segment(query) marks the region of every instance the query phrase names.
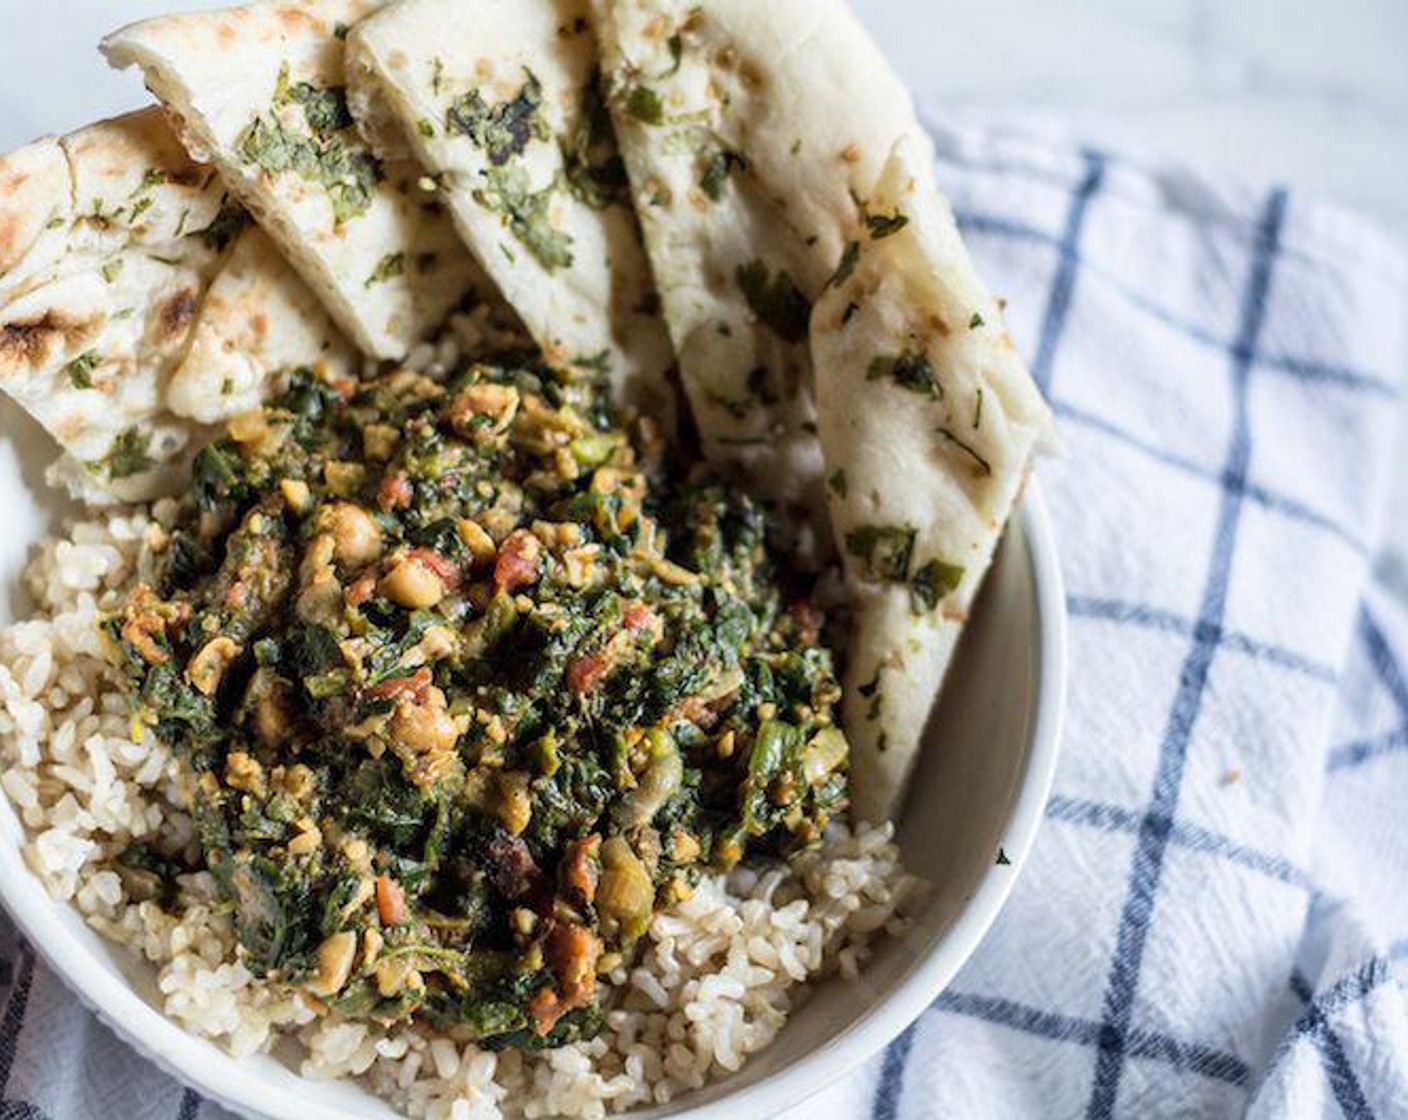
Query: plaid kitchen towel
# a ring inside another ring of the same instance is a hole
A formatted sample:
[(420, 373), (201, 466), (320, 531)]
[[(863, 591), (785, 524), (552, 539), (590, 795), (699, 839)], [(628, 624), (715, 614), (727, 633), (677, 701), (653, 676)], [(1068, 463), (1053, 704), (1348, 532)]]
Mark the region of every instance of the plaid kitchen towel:
[[(930, 1011), (869, 1067), (792, 1116), (903, 1120), (933, 1117), (1408, 1116), (1408, 1006), (1395, 971), (1408, 948), (1408, 614), (1371, 583), (1404, 355), (1405, 278), (1402, 257), (1359, 220), (1277, 189), (1259, 190), (1175, 169), (1150, 170), (1095, 151), (1070, 151), (1000, 131), (935, 129), (941, 171), (983, 275), (1010, 298), (1011, 325), (1064, 427), (1067, 456), (1041, 468), (1063, 555), (1072, 615), (1068, 731), (1047, 820), (1008, 906), (977, 955)], [(0, 1118), (191, 1118), (223, 1115), (124, 1050), (11, 935), (0, 940), (7, 992), (0, 1018)]]

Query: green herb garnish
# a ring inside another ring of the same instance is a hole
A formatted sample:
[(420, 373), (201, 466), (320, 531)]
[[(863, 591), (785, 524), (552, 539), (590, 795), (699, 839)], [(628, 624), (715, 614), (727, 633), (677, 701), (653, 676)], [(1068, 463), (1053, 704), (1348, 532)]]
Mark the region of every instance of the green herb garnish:
[(542, 86), (532, 71), (525, 68), (525, 83), (510, 101), (490, 106), (477, 88), (455, 100), (446, 114), (446, 127), (451, 131), (467, 136), (488, 155), (491, 164), (500, 167), (523, 152), (532, 139), (548, 139), (549, 131), (540, 113), (542, 102)]
[(571, 266), (573, 262), (572, 237), (552, 227), (549, 215), (551, 196), (557, 185), (551, 184), (539, 191), (530, 190), (526, 173), (519, 167), (491, 169), (484, 188), (474, 191), (476, 201), (506, 218), (513, 234), (547, 270)]
[(883, 239), (897, 233), (907, 225), (909, 221), (908, 217), (897, 211), (894, 215), (866, 215), (866, 222), (868, 229), (873, 240)]
[(865, 563), (872, 578), (892, 582), (903, 582), (907, 579), (918, 530), (908, 526), (863, 526), (846, 534), (845, 540), (846, 552)]
[(199, 236), (209, 249), (216, 252), (222, 252), (245, 227), (250, 224), (249, 215), (241, 206), (227, 198), (210, 224), (202, 230), (196, 231), (190, 236)]
[(89, 389), (93, 388), (92, 371), (101, 363), (101, 357), (97, 351), (91, 349), (85, 351), (67, 363), (64, 367), (64, 371), (73, 387), (77, 389)]
[(879, 356), (871, 362), (866, 380), (873, 381), (889, 378), (903, 389), (940, 400), (943, 394), (942, 387), (937, 381), (932, 363), (925, 354), (919, 351), (906, 351), (896, 356)]
[(141, 433), (134, 427), (120, 432), (114, 439), (106, 456), (90, 465), (105, 474), (108, 479), (114, 481), (140, 474), (155, 465), (150, 455), (151, 436)]
[(405, 268), (405, 256), (403, 252), (393, 252), (382, 258), (364, 284), (368, 288), (396, 277), (403, 275)]
[(730, 150), (724, 149), (713, 154), (706, 163), (700, 179), (701, 188), (712, 201), (719, 201), (722, 197), (725, 184), (734, 170), (746, 170), (748, 166), (746, 159), (739, 154)]
[(648, 125), (657, 126), (664, 122), (664, 104), (659, 95), (647, 86), (634, 86), (627, 95), (624, 102), (627, 112), (638, 120)]
[(961, 582), (965, 571), (963, 567), (946, 563), (935, 558), (919, 568), (910, 581), (911, 608), (916, 615), (932, 612), (945, 597), (957, 589)]
[(275, 110), (292, 104), (300, 107), (309, 135), (304, 135), (285, 125), (274, 112), (257, 116), (238, 136), (234, 147), (242, 160), (271, 174), (291, 173), (325, 187), (332, 205), (335, 220), (339, 225), (364, 213), (370, 205), (373, 190), (383, 176), (380, 163), (363, 146), (355, 130), (343, 88), (321, 88), (306, 82), (289, 83), (286, 66), (280, 75), (273, 102)]
[(971, 446), (959, 438), (947, 426), (936, 430), (944, 439), (955, 446), (963, 453), (973, 461), (975, 474), (981, 476), (987, 476), (993, 474), (991, 464)]
[(759, 319), (784, 341), (798, 343), (807, 338), (811, 309), (811, 305), (787, 272), (780, 269), (774, 276), (762, 261), (754, 260), (736, 269), (736, 280), (750, 308)]

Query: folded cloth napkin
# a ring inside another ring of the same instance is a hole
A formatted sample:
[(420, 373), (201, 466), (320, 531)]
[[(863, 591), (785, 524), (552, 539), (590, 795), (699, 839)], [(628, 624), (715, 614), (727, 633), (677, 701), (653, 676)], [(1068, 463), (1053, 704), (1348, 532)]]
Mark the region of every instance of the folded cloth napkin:
[[(1074, 152), (1003, 132), (936, 129), (941, 174), (984, 275), (1011, 299), (1011, 326), (1062, 421), (1068, 452), (1041, 472), (1062, 549), (1072, 613), (1068, 731), (1047, 820), (1002, 918), (949, 991), (871, 1066), (793, 1114), (888, 1120), (931, 1117), (1408, 1116), (1408, 1010), (1393, 967), (1408, 951), (1408, 834), (1395, 819), (1408, 789), (1408, 614), (1371, 582), (1403, 351), (1403, 260), (1359, 220), (1278, 190), (1258, 190), (1176, 170), (1150, 171), (1097, 152)], [(10, 934), (0, 939), (6, 992), (0, 1018), (2, 1117), (207, 1119), (224, 1115), (126, 1050)]]

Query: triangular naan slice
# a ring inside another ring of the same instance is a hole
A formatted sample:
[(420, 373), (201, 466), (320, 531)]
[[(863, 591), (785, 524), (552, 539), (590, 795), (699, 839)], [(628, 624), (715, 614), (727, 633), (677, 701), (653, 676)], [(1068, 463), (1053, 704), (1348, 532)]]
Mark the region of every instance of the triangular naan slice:
[(362, 359), (350, 341), (338, 330), (311, 289), (282, 258), (272, 240), (251, 222), (238, 234), (201, 303), (188, 348), (166, 386), (165, 403), (175, 414), (211, 425), (257, 407), (277, 389), (279, 376), (297, 368), (320, 366), (336, 376), (356, 376)]
[[(348, 69), (354, 87), (369, 80), (382, 91), (420, 162), (436, 177), (462, 237), (520, 316), (551, 364), (607, 373), (621, 398), (669, 421), (673, 394), (668, 376), (673, 359), (608, 116), (598, 91), (596, 49), (586, 18), (587, 0), (402, 0), (356, 27), (348, 38)], [(371, 132), (383, 135), (373, 97), (358, 95), (353, 103), (368, 106)]]
[(856, 620), (845, 680), (844, 721), (851, 743), (853, 809), (859, 819), (882, 821), (895, 813), (929, 715), (972, 603), (1038, 447), (1052, 435), (1050, 414), (1003, 325), (1001, 308), (975, 274), (948, 206), (933, 181), (931, 146), (923, 140), (900, 143), (868, 203), (870, 213), (887, 215), (886, 223), (855, 234), (860, 251), (848, 278), (826, 292), (816, 306), (811, 328), (821, 444), (825, 455), (832, 518)]
[[(139, 500), (175, 488), (184, 462), (207, 433), (203, 426), (249, 406), (283, 367), (345, 360), (351, 354), (295, 275), (229, 200), (213, 169), (192, 162), (157, 109), (94, 125), (64, 138), (42, 140), (0, 160), (0, 388), (40, 421), (68, 454), (59, 477), (89, 498)], [(241, 346), (238, 375), (228, 369), (212, 385), (206, 359), (224, 349), (225, 339)], [(213, 293), (240, 290), (249, 298), (237, 301), (211, 299)], [(179, 399), (173, 388), (182, 378), (198, 382)], [(307, 313), (294, 328), (288, 321), (294, 307)]]
[(181, 122), (188, 147), (218, 168), (232, 192), (247, 206), (347, 332), (370, 356), (400, 359), (470, 293), (486, 299), (492, 289), (457, 238), (431, 183), (416, 165), (377, 160), (356, 128), (347, 105), (343, 63), (346, 28), (377, 9), (377, 0), (292, 0), (147, 20), (114, 33), (102, 45), (114, 66), (140, 65), (148, 85)]
[(842, 261), (855, 213), (854, 195), (868, 195), (896, 138), (918, 128), (910, 99), (868, 36), (841, 0), (591, 0), (617, 129), (688, 398), (710, 460), (739, 465), (755, 492), (807, 506), (824, 523), (807, 332), (810, 308)]

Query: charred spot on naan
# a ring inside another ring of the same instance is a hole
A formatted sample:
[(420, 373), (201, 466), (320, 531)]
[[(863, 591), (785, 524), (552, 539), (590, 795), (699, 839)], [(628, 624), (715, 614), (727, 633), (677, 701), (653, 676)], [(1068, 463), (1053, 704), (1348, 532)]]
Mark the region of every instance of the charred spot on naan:
[(174, 293), (160, 305), (154, 318), (155, 342), (159, 345), (164, 345), (182, 338), (193, 323), (198, 305), (198, 297), (195, 291), (187, 288)]
[(39, 317), (7, 323), (0, 325), (0, 375), (36, 367), (48, 361), (55, 350), (76, 349), (86, 340), (94, 335), (101, 324), (94, 318), (76, 318), (56, 309), (48, 309)]

